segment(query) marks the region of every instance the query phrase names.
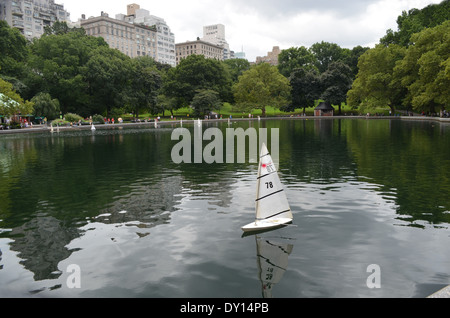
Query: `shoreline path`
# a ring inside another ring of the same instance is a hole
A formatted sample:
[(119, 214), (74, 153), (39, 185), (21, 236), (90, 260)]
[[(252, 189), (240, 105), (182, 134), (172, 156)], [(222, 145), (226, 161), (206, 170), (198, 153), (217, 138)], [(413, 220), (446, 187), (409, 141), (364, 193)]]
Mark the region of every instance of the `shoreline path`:
[[(432, 121), (437, 122), (450, 123), (450, 118), (415, 116), (335, 116), (325, 117), (303, 116), (299, 116), (295, 117), (282, 117), (252, 118), (232, 118), (231, 122), (244, 121), (273, 120), (319, 120), (342, 119), (366, 119), (370, 120), (381, 119), (406, 120), (411, 121)], [(50, 125), (34, 125), (33, 127), (17, 129), (0, 130), (0, 135), (6, 134), (33, 133), (51, 131)], [(156, 122), (140, 122), (136, 123), (126, 123), (104, 124), (95, 125), (96, 129), (112, 129), (120, 127), (147, 127), (154, 126)], [(89, 130), (91, 126), (87, 124), (79, 126), (78, 125), (72, 126), (59, 126), (60, 131)], [(168, 120), (157, 122), (158, 126), (172, 126), (181, 124), (181, 120)], [(209, 119), (204, 121), (205, 123), (222, 122), (227, 122), (229, 119)], [(194, 124), (197, 120), (182, 120), (182, 124)]]

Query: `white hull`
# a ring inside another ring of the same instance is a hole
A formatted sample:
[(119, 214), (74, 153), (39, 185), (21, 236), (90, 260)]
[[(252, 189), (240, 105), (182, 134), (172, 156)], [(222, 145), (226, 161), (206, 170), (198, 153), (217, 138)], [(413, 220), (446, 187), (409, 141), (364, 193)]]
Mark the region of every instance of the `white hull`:
[(245, 232), (261, 231), (278, 227), (285, 225), (292, 222), (294, 220), (290, 218), (270, 218), (272, 219), (262, 220), (258, 220), (247, 225), (241, 228)]

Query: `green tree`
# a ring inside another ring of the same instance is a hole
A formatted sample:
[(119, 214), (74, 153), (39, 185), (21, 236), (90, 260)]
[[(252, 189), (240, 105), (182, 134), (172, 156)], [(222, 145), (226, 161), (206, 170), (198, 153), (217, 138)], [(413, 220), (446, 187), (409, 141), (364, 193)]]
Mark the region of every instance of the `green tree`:
[(194, 97), (192, 102), (192, 106), (194, 110), (194, 116), (203, 117), (207, 114), (213, 110), (217, 110), (221, 107), (221, 102), (218, 93), (212, 90), (199, 90)]
[(261, 109), (264, 117), (266, 113), (266, 106), (271, 106), (279, 108), (288, 104), (289, 102), (291, 88), (288, 79), (279, 72), (277, 67), (264, 63), (262, 63), (252, 67), (239, 78), (239, 82), (233, 86), (234, 96), (239, 108), (243, 110)]
[(309, 70), (313, 68), (317, 65), (317, 60), (311, 51), (303, 46), (297, 48), (293, 47), (282, 51), (279, 56), (279, 61), (278, 68), (280, 73), (286, 77), (289, 77), (293, 71), (299, 68)]
[(88, 85), (87, 92), (91, 98), (91, 102), (84, 104), (83, 108), (79, 107), (78, 113), (85, 116), (97, 113), (106, 113), (109, 117), (109, 112), (116, 107), (121, 107), (123, 103), (123, 99), (129, 79), (132, 80), (131, 69), (131, 62), (129, 57), (117, 50), (111, 49), (105, 46), (100, 46), (91, 52), (90, 57), (83, 69), (83, 77)]
[(31, 52), (27, 67), (28, 71), (24, 81), (28, 88), (26, 97), (30, 98), (41, 92), (47, 92), (54, 98), (58, 99), (63, 113), (72, 112), (81, 114), (87, 107), (91, 101), (88, 91), (88, 84), (83, 76), (85, 69), (87, 63), (92, 56), (92, 52), (100, 46), (108, 47), (103, 38), (98, 38), (84, 35), (79, 32), (69, 32), (69, 33), (58, 35), (45, 35), (38, 39), (34, 40), (30, 47)]
[(40, 93), (33, 97), (30, 101), (34, 103), (34, 115), (41, 117), (45, 117), (49, 120), (56, 119), (59, 114), (60, 110), (59, 101), (51, 98), (50, 94), (46, 93)]
[(164, 95), (176, 98), (179, 107), (187, 106), (192, 101), (198, 90), (209, 89), (218, 92), (221, 100), (225, 102), (232, 100), (231, 86), (232, 82), (231, 77), (227, 69), (222, 62), (212, 59), (208, 59), (201, 55), (190, 55), (179, 63), (176, 68), (169, 69), (163, 90)]
[(163, 94), (161, 94), (157, 96), (157, 100), (156, 105), (154, 108), (154, 113), (163, 113), (166, 111), (170, 111), (173, 117), (174, 113), (174, 109), (175, 111), (178, 107), (176, 106), (179, 105), (176, 98), (172, 97), (169, 97)]
[(370, 49), (367, 47), (357, 46), (350, 50), (349, 50), (347, 54), (343, 54), (345, 55), (343, 62), (349, 66), (351, 68), (352, 72), (352, 76), (353, 80), (355, 79), (358, 72), (358, 62), (361, 55), (365, 53), (365, 52)]
[(400, 105), (405, 93), (405, 91), (394, 77), (394, 68), (397, 62), (402, 60), (406, 53), (406, 48), (396, 45), (390, 45), (386, 47), (383, 45), (378, 45), (374, 48), (367, 51), (360, 57), (358, 65), (359, 70), (358, 74), (349, 91), (347, 97), (347, 103), (354, 108), (360, 106), (364, 109), (372, 109), (378, 107), (390, 106), (392, 112), (395, 112), (395, 107)]
[(20, 33), (18, 29), (9, 27), (6, 21), (0, 20), (0, 74), (12, 77), (20, 77), (23, 71), (24, 64), (28, 57), (27, 41), (24, 36)]
[(317, 69), (315, 67), (310, 69), (298, 68), (294, 70), (289, 78), (290, 84), (292, 88), (291, 96), (292, 98), (292, 103), (287, 107), (282, 108), (282, 110), (287, 111), (293, 111), (297, 108), (301, 106), (303, 107), (303, 113), (307, 112), (305, 108), (314, 106), (316, 100), (320, 98), (321, 88), (320, 75)]
[(8, 116), (13, 116), (13, 119), (15, 119), (15, 116), (20, 114), (24, 115), (33, 114), (33, 103), (25, 100), (13, 89), (13, 85), (10, 83), (0, 79), (0, 114)]
[(432, 4), (420, 10), (415, 8), (408, 11), (409, 12), (403, 11), (401, 15), (398, 17), (397, 22), (398, 30), (396, 31), (389, 29), (384, 37), (380, 39), (380, 43), (386, 46), (390, 44), (397, 44), (403, 46), (408, 46), (414, 43), (411, 39), (412, 35), (421, 31), (427, 28), (432, 28), (441, 24), (450, 19), (450, 0), (445, 0), (438, 4)]
[(146, 56), (137, 58), (131, 60), (131, 69), (128, 87), (126, 91), (126, 98), (128, 106), (132, 109), (136, 117), (138, 117), (140, 111), (149, 111), (153, 114), (159, 113), (161, 109), (157, 106), (157, 100), (162, 84), (162, 76), (160, 71), (159, 71), (155, 62), (152, 58)]
[(228, 59), (223, 62), (227, 68), (233, 82), (234, 83), (238, 81), (239, 76), (241, 76), (243, 72), (247, 71), (250, 67), (250, 63), (245, 59)]
[(341, 61), (337, 61), (329, 64), (328, 68), (325, 72), (321, 74), (321, 80), (320, 78), (322, 88), (321, 99), (329, 102), (333, 105), (337, 105), (339, 109), (339, 114), (341, 114), (341, 109), (342, 103), (346, 101), (347, 97), (347, 94), (351, 87), (353, 81), (351, 68), (348, 65)]
[(314, 56), (316, 60), (316, 64), (315, 64), (321, 74), (327, 70), (330, 63), (341, 60), (345, 60), (349, 54), (349, 50), (342, 49), (338, 44), (332, 43), (321, 41), (323, 42), (313, 44), (310, 49)]
[(450, 46), (450, 21), (448, 21), (436, 27), (425, 29), (419, 33), (413, 35), (411, 38), (414, 44), (407, 49), (405, 57), (396, 65), (394, 76), (408, 92), (404, 101), (404, 105), (412, 105), (414, 110), (435, 113), (438, 109), (443, 110), (447, 106), (450, 99), (450, 78), (449, 74)]

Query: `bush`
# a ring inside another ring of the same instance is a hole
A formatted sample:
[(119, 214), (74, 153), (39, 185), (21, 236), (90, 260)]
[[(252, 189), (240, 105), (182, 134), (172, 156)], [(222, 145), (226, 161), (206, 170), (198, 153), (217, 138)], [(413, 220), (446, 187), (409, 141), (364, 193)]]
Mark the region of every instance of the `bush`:
[(56, 119), (52, 121), (51, 124), (53, 126), (61, 126), (66, 125), (70, 122), (68, 122), (62, 119)]
[(10, 126), (10, 129), (20, 129), (21, 127), (20, 122), (12, 121), (9, 126)]
[(97, 114), (95, 115), (94, 116), (93, 114), (92, 119), (94, 123), (98, 123), (103, 124), (104, 122), (103, 116)]
[(51, 120), (56, 118), (59, 114), (60, 110), (59, 100), (51, 98), (50, 94), (40, 92), (30, 100), (34, 103), (34, 115), (39, 116), (46, 117)]
[(76, 114), (71, 113), (67, 113), (66, 115), (65, 113), (65, 121), (70, 122), (76, 122), (76, 123), (81, 120), (82, 120), (84, 119), (80, 116)]

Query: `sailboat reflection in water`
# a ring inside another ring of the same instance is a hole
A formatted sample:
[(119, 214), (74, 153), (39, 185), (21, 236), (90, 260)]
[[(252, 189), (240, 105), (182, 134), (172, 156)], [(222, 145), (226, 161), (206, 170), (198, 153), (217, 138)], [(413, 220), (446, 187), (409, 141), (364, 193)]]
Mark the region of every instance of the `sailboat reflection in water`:
[(282, 243), (263, 238), (256, 235), (257, 259), (258, 271), (259, 269), (258, 276), (262, 285), (262, 296), (265, 298), (272, 298), (272, 287), (280, 282), (288, 266), (288, 258), (293, 249), (293, 245), (286, 242)]

